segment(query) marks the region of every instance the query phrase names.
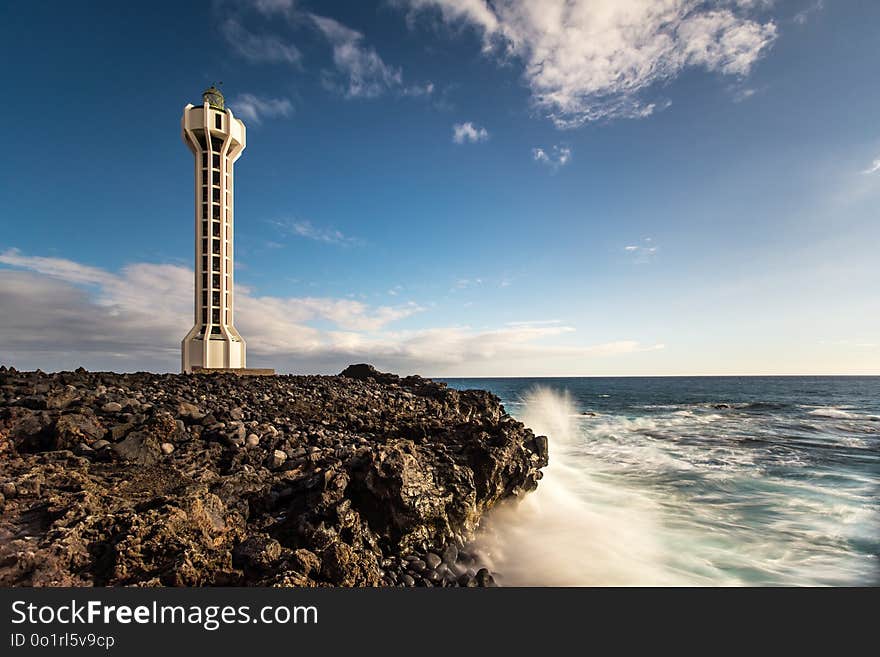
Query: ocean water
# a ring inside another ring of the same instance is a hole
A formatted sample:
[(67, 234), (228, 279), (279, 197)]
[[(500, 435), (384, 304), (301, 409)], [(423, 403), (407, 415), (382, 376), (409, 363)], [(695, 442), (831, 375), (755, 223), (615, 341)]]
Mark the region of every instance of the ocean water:
[(505, 503), (487, 516), (477, 540), (481, 551), (506, 585), (880, 585), (880, 377), (654, 377), (640, 378), (446, 379), (452, 388), (486, 388), (500, 397), (511, 414), (550, 439), (550, 463), (537, 490), (519, 502)]

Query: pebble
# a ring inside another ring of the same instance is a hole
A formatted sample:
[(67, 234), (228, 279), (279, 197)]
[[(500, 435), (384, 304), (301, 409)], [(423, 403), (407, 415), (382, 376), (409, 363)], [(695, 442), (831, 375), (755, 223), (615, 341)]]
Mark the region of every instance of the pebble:
[(410, 567), (415, 571), (421, 573), (425, 571), (427, 566), (425, 562), (420, 559), (416, 558), (410, 562)]
[(167, 455), (171, 454), (174, 450), (174, 445), (170, 443), (166, 442), (161, 444), (160, 448), (163, 454)]
[(436, 554), (432, 552), (428, 552), (425, 557), (424, 561), (428, 568), (432, 570), (436, 569), (442, 561), (440, 557)]
[(259, 446), (260, 439), (257, 435), (252, 433), (248, 435), (246, 439), (246, 443), (247, 447), (252, 448)]
[(92, 448), (96, 451), (103, 449), (110, 446), (112, 444), (106, 440), (101, 439), (93, 442)]
[(275, 449), (272, 454), (270, 464), (272, 468), (277, 468), (284, 464), (287, 459), (287, 456), (285, 452)]
[(102, 407), (102, 411), (106, 413), (116, 413), (121, 411), (123, 407), (120, 403), (116, 402), (107, 402)]
[(401, 580), (406, 586), (410, 587), (415, 586), (415, 582), (414, 578), (410, 575), (409, 574), (405, 574), (401, 577)]

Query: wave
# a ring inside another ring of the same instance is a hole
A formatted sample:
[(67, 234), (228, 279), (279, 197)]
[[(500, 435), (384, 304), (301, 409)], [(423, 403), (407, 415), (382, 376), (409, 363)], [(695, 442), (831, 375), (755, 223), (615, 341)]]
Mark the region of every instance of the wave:
[(656, 504), (638, 491), (604, 479), (594, 473), (582, 456), (573, 457), (582, 447), (572, 421), (577, 416), (570, 398), (546, 389), (535, 389), (526, 395), (521, 419), (537, 433), (547, 435), (550, 445), (550, 463), (537, 490), (520, 501), (507, 502), (491, 512), (476, 540), (476, 546), (491, 569), (498, 571), (501, 584), (525, 586), (673, 585), (688, 583), (662, 567), (663, 549), (658, 539), (660, 528), (655, 520)]
[(840, 407), (819, 407), (808, 412), (808, 415), (834, 419), (857, 420), (877, 421), (880, 420), (880, 416), (861, 413), (844, 409)]
[[(856, 547), (875, 544), (879, 510), (874, 506), (876, 477), (828, 472), (824, 451), (870, 447), (870, 439), (856, 439), (849, 427), (865, 425), (852, 422), (817, 441), (822, 412), (839, 421), (843, 413), (864, 419), (868, 416), (836, 407), (799, 407), (800, 418), (744, 412), (725, 412), (712, 404), (680, 405), (638, 416), (606, 414), (582, 416), (568, 395), (545, 389), (533, 389), (518, 401), (517, 418), (550, 440), (550, 463), (537, 490), (518, 501), (505, 502), (487, 516), (474, 545), (502, 584), (526, 586), (607, 585), (848, 585), (877, 581), (875, 550)], [(813, 409), (808, 435), (797, 432), (809, 409)], [(850, 468), (859, 465), (853, 450), (844, 453)], [(760, 402), (737, 405), (753, 409)]]

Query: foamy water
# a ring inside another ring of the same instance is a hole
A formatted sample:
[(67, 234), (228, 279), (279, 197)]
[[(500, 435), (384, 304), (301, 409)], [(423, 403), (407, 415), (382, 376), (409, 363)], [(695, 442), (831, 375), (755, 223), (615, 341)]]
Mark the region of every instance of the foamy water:
[[(576, 394), (565, 394), (564, 386), (506, 380), (496, 393), (506, 396), (509, 411), (550, 441), (550, 463), (537, 490), (518, 503), (506, 503), (489, 515), (478, 537), (478, 547), (504, 585), (877, 585), (880, 544), (880, 417), (863, 405), (794, 403), (787, 401), (755, 402), (720, 396), (724, 401), (693, 401), (689, 394), (681, 403), (644, 403), (651, 395), (603, 393), (595, 380), (566, 380)], [(474, 380), (450, 383), (459, 387), (477, 387)], [(572, 381), (590, 381), (587, 391), (572, 385)]]

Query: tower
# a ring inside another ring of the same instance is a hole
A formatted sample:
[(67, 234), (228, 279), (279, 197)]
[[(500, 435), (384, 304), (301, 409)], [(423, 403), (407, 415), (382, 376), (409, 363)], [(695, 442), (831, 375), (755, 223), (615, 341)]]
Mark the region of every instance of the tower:
[(188, 373), (200, 369), (238, 369), (246, 367), (246, 344), (234, 326), (233, 229), (233, 166), (246, 146), (246, 127), (225, 105), (223, 94), (213, 86), (204, 91), (202, 105), (196, 106), (189, 104), (185, 106), (181, 123), (183, 140), (194, 155), (195, 194), (195, 274), (194, 325), (181, 342), (182, 371)]

